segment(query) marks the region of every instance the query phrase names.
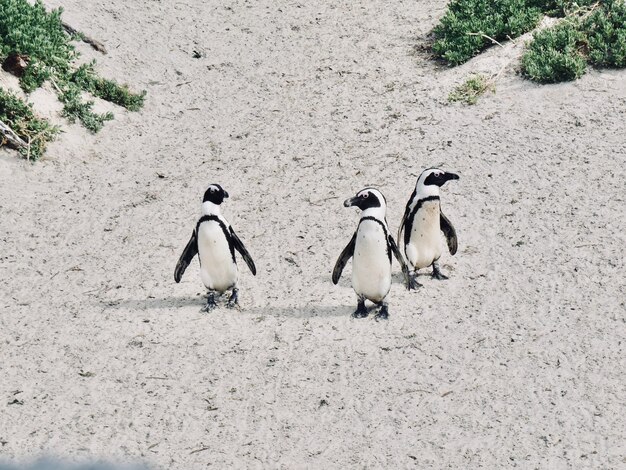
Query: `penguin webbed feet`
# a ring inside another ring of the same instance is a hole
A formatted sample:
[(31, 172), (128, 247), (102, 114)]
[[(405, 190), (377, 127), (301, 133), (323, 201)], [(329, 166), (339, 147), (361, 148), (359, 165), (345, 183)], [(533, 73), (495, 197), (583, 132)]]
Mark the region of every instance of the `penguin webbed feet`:
[(432, 267), (433, 270), (431, 276), (434, 279), (441, 280), (445, 280), (449, 279), (448, 276), (444, 275), (441, 271), (439, 267), (439, 263), (437, 262), (433, 262)]
[(215, 297), (215, 293), (210, 291), (207, 297), (207, 302), (205, 306), (201, 309), (201, 312), (206, 313), (210, 312), (211, 311), (217, 307), (217, 303)]
[(238, 297), (238, 288), (234, 287), (232, 290), (231, 296), (229, 298), (227, 304), (227, 308), (239, 308)]
[(423, 286), (422, 284), (418, 282), (417, 277), (418, 276), (417, 272), (413, 272), (408, 275), (407, 280), (407, 290), (417, 290), (418, 288)]
[(365, 306), (365, 300), (361, 297), (358, 301), (357, 309), (352, 315), (353, 318), (364, 318), (368, 316), (368, 312), (366, 307)]
[(388, 307), (387, 305), (383, 304), (380, 309), (378, 313), (375, 316), (375, 320), (378, 321), (382, 320), (386, 320), (389, 318)]

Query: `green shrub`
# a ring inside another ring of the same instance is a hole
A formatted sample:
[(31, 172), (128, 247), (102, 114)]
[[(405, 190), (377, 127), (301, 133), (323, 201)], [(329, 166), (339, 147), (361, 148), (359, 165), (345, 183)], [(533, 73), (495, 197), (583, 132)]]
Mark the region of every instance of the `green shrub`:
[(547, 15), (561, 17), (571, 13), (579, 9), (595, 4), (598, 0), (529, 0), (531, 4), (539, 8)]
[(503, 40), (508, 37), (515, 38), (533, 29), (538, 23), (541, 17), (541, 9), (533, 5), (527, 0), (452, 0), (446, 13), (439, 24), (434, 29), (435, 41), (433, 45), (433, 52), (452, 65), (457, 65), (465, 62), (486, 48), (492, 45), (492, 41), (486, 36), (498, 41)]
[(578, 30), (577, 23), (565, 21), (556, 26), (540, 31), (534, 35), (531, 43), (522, 58), (522, 70), (530, 79), (543, 83), (553, 83), (573, 80), (582, 76), (586, 68), (586, 61), (580, 50), (584, 47), (585, 36)]
[(583, 21), (582, 29), (587, 35), (589, 54), (589, 60), (593, 65), (608, 67), (626, 67), (626, 4), (624, 1), (610, 0), (605, 0), (600, 8), (594, 11), (588, 18)]
[(59, 95), (60, 100), (64, 105), (62, 115), (67, 118), (70, 122), (74, 122), (78, 119), (87, 129), (94, 133), (99, 131), (103, 127), (104, 122), (114, 119), (113, 113), (109, 113), (100, 114), (93, 112), (94, 101), (83, 101), (81, 97), (81, 90), (75, 84), (65, 84), (64, 90)]
[[(0, 120), (10, 127), (23, 141), (30, 144), (29, 148), (23, 148), (19, 149), (20, 153), (25, 157), (35, 160), (41, 157), (45, 149), (47, 143), (53, 139), (59, 130), (50, 124), (47, 120), (36, 117), (33, 112), (32, 108), (12, 93), (6, 92), (0, 89)], [(0, 145), (4, 144), (0, 135)]]
[(63, 75), (68, 73), (70, 69), (70, 64), (77, 56), (76, 52), (64, 30), (60, 18), (62, 10), (46, 11), (41, 0), (37, 0), (32, 6), (25, 0), (0, 0), (0, 58), (5, 58), (11, 51), (30, 56), (30, 63), (22, 80), (22, 86), (25, 91), (31, 91), (40, 86), (47, 79), (53, 76)]
[(132, 94), (126, 85), (121, 86), (110, 80), (99, 77), (94, 70), (95, 62), (90, 63), (80, 66), (77, 70), (72, 73), (70, 80), (83, 90), (85, 90), (98, 97), (121, 106), (131, 111), (138, 111), (143, 105), (146, 93), (145, 91), (139, 94)]
[(483, 50), (493, 45), (492, 39), (500, 42), (510, 38), (515, 38), (535, 28), (542, 15), (564, 16), (585, 7), (597, 3), (595, 0), (452, 0), (442, 20), (433, 30), (435, 38), (433, 45), (433, 52), (451, 65), (458, 65), (465, 62)]
[(93, 112), (93, 102), (83, 100), (81, 90), (134, 111), (140, 110), (144, 102), (145, 91), (139, 94), (132, 94), (127, 86), (99, 77), (94, 70), (94, 62), (77, 68), (72, 66), (78, 55), (70, 41), (76, 37), (66, 33), (61, 20), (62, 9), (47, 12), (41, 0), (37, 0), (32, 5), (26, 0), (0, 0), (0, 63), (11, 53), (28, 56), (29, 63), (19, 81), (24, 91), (30, 92), (41, 86), (45, 80), (51, 81), (57, 91), (59, 99), (64, 105), (62, 114), (72, 121), (78, 119), (87, 128), (93, 132), (100, 130), (104, 122), (114, 118), (111, 113), (99, 114)]

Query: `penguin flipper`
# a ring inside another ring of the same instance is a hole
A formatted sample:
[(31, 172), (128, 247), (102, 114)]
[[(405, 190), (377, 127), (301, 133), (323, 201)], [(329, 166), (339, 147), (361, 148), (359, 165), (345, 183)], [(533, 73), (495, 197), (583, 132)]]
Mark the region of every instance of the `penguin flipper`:
[(405, 224), (409, 216), (410, 212), (410, 205), (416, 194), (416, 190), (414, 190), (406, 205), (404, 214), (399, 226), (398, 233), (398, 243), (402, 246), (406, 245), (406, 243), (403, 243), (402, 234), (405, 230)]
[(333, 284), (337, 284), (344, 268), (350, 258), (353, 256), (356, 242), (356, 236), (357, 234), (356, 231), (348, 244), (344, 249), (340, 255), (337, 261), (333, 270), (332, 277)]
[(457, 252), (458, 246), (458, 242), (456, 232), (449, 219), (440, 211), (440, 223), (441, 229), (444, 234), (446, 238), (447, 244), (451, 255), (453, 255)]
[(176, 266), (174, 276), (175, 282), (179, 283), (186, 269), (195, 255), (198, 253), (196, 234), (195, 229), (191, 237), (179, 259)]
[(411, 280), (409, 269), (396, 243), (391, 234), (388, 234), (388, 243), (389, 247), (400, 265), (404, 276), (407, 288), (409, 291), (413, 286)]
[(256, 275), (256, 268), (254, 262), (251, 257), (249, 253), (245, 247), (232, 228), (230, 226), (230, 233), (231, 239), (233, 243), (234, 248), (239, 252), (249, 268), (253, 275)]

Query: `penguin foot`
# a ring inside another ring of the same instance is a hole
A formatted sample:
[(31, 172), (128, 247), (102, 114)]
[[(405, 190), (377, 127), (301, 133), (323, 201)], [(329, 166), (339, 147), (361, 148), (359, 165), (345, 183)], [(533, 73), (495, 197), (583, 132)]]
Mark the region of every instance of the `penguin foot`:
[(352, 315), (353, 318), (364, 318), (368, 316), (368, 313), (366, 309), (360, 310), (361, 309), (357, 309)]
[(387, 320), (389, 316), (388, 309), (387, 305), (383, 305), (380, 310), (375, 316), (375, 320), (378, 321), (383, 320)]
[(237, 308), (239, 307), (238, 298), (238, 290), (237, 288), (233, 288), (231, 295), (227, 303), (227, 307), (232, 309), (233, 308)]
[(207, 302), (205, 306), (201, 309), (201, 312), (207, 313), (211, 311), (217, 307), (217, 303), (215, 299), (215, 294), (210, 292), (207, 298)]
[(422, 284), (417, 281), (417, 273), (413, 273), (409, 276), (407, 286), (408, 291), (409, 290), (415, 290), (418, 288), (423, 286)]
[(441, 273), (439, 266), (437, 262), (434, 262), (432, 266), (433, 270), (431, 276), (433, 278), (439, 280), (447, 280), (448, 278), (449, 277)]
[(365, 302), (363, 299), (359, 299), (357, 309), (352, 315), (353, 318), (364, 318), (368, 316), (368, 312), (365, 306)]

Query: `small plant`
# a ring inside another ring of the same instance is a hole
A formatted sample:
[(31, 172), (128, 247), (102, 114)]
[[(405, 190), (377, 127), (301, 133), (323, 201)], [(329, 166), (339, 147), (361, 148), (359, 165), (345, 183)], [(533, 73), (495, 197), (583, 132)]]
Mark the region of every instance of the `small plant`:
[[(50, 124), (47, 120), (36, 117), (33, 112), (32, 108), (12, 93), (6, 92), (0, 89), (0, 123), (4, 123), (10, 127), (15, 133), (26, 145), (17, 148), (21, 155), (27, 158), (35, 160), (41, 157), (45, 149), (47, 143), (52, 140), (58, 132), (58, 129)], [(5, 139), (0, 134), (0, 144), (6, 144)]]
[(470, 77), (462, 84), (456, 87), (448, 96), (448, 101), (453, 102), (461, 102), (469, 105), (473, 105), (477, 103), (479, 97), (483, 95), (487, 91), (493, 88), (493, 85), (489, 79), (483, 75), (478, 74)]
[(89, 92), (93, 95), (110, 102), (114, 103), (131, 111), (138, 111), (143, 105), (146, 93), (145, 90), (139, 94), (134, 94), (124, 85), (121, 86), (114, 82), (97, 76), (94, 69), (95, 61), (81, 66), (71, 74), (70, 81), (81, 89)]
[(573, 80), (583, 75), (586, 68), (586, 61), (583, 55), (585, 44), (585, 37), (579, 30), (577, 22), (564, 21), (556, 26), (536, 33), (522, 58), (522, 70), (530, 79), (542, 83), (554, 83)]
[[(26, 64), (24, 70), (18, 70), (22, 89), (28, 93), (38, 88), (46, 81), (52, 83), (60, 100), (64, 106), (62, 114), (72, 122), (78, 120), (88, 129), (95, 133), (101, 129), (105, 121), (113, 119), (113, 113), (98, 114), (93, 111), (93, 101), (83, 99), (83, 91), (124, 107), (131, 111), (138, 111), (143, 105), (146, 93), (133, 94), (127, 87), (98, 76), (94, 68), (94, 62), (76, 68), (72, 65), (79, 55), (70, 41), (83, 36), (61, 21), (61, 9), (47, 12), (41, 0), (36, 0), (33, 5), (26, 0), (0, 0), (0, 62), (17, 57)], [(68, 27), (72, 34), (67, 33)]]

